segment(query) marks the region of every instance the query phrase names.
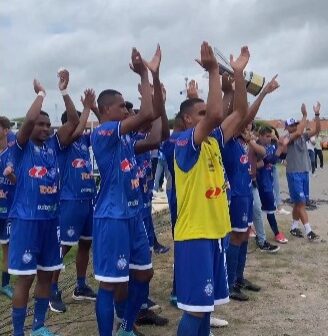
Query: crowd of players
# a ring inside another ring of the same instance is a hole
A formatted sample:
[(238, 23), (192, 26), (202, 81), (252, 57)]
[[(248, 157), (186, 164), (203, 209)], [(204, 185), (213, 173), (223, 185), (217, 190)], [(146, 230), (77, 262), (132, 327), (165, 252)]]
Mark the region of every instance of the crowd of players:
[[(63, 258), (74, 245), (78, 245), (76, 260), (76, 286), (72, 297), (77, 300), (94, 300), (99, 335), (141, 335), (134, 326), (137, 319), (164, 325), (169, 321), (150, 310), (154, 303), (149, 300), (149, 284), (153, 275), (152, 252), (154, 241), (154, 230), (151, 211), (153, 183), (150, 151), (161, 146), (170, 174), (170, 182), (167, 190), (174, 242), (174, 269), (171, 302), (184, 311), (177, 329), (177, 336), (210, 336), (211, 313), (216, 305), (226, 304), (231, 298), (241, 301), (249, 300), (245, 290), (260, 291), (260, 287), (244, 278), (250, 226), (254, 223), (257, 236), (257, 244), (262, 252), (278, 252), (279, 246), (267, 242), (261, 212), (265, 212), (277, 243), (285, 244), (289, 241), (279, 228), (275, 216), (274, 171), (276, 162), (282, 158), (287, 160), (287, 180), (293, 206), (291, 235), (302, 239), (304, 235), (299, 225), (303, 224), (306, 237), (310, 242), (319, 238), (311, 229), (305, 207), (309, 192), (308, 188), (310, 164), (306, 142), (320, 131), (320, 103), (315, 106), (315, 129), (306, 129), (307, 111), (303, 103), (301, 122), (290, 117), (286, 122), (287, 135), (280, 137), (274, 134), (272, 128), (266, 126), (256, 129), (253, 121), (264, 98), (279, 87), (276, 76), (267, 84), (252, 105), (248, 106), (244, 70), (250, 58), (248, 47), (242, 47), (239, 57), (229, 59), (234, 73), (233, 78), (221, 73), (210, 44), (203, 42), (198, 63), (209, 73), (209, 91), (206, 103), (198, 97), (194, 82), (190, 84), (186, 100), (182, 102), (175, 118), (173, 134), (170, 134), (165, 108), (165, 90), (160, 80), (161, 49), (159, 45), (151, 61), (144, 60), (136, 49), (132, 50), (130, 67), (140, 78), (141, 105), (138, 111), (126, 103), (121, 93), (112, 89), (102, 91), (97, 98), (93, 89), (86, 89), (81, 100), (84, 108), (82, 113), (77, 112), (68, 92), (69, 72), (63, 68), (58, 72), (59, 86), (66, 108), (62, 118), (62, 125), (55, 134), (50, 136), (50, 118), (41, 108), (46, 95), (45, 89), (37, 80), (33, 83), (36, 96), (17, 134), (11, 133), (9, 119), (0, 116), (0, 168), (1, 174), (0, 240), (3, 250), (3, 266), (1, 292), (12, 298), (13, 336), (24, 335), (24, 326), (30, 289), (36, 277), (34, 296), (34, 316), (31, 335), (55, 335), (44, 324), (48, 307), (55, 312), (66, 312), (58, 282)], [(97, 293), (85, 282), (91, 245), (93, 250), (93, 270), (99, 286)], [(98, 191), (93, 177), (89, 149), (91, 145), (102, 180)], [(90, 133), (84, 133), (90, 110), (96, 114), (100, 124)], [(12, 290), (9, 273), (17, 276)], [(150, 85), (149, 72), (153, 80)]]

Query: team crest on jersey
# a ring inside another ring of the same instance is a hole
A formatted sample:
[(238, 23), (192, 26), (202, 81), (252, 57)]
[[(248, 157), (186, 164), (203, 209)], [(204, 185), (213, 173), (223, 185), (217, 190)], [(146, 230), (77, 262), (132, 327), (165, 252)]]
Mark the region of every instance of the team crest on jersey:
[(68, 237), (72, 238), (74, 236), (75, 232), (74, 228), (72, 227), (70, 227), (67, 231), (67, 233)]
[(207, 283), (204, 289), (205, 294), (208, 296), (212, 296), (213, 292), (214, 292), (214, 288), (211, 282), (211, 280), (207, 280)]
[(120, 256), (117, 262), (117, 268), (120, 270), (124, 270), (127, 266), (128, 264), (126, 259), (124, 255)]
[(82, 168), (86, 166), (87, 166), (87, 162), (83, 159), (82, 158), (78, 158), (72, 161), (72, 166), (75, 168)]
[(26, 250), (22, 257), (22, 260), (24, 264), (27, 264), (31, 262), (32, 260), (32, 256), (31, 252)]
[(129, 163), (131, 162), (127, 159), (123, 159), (125, 160), (121, 161), (121, 170), (124, 172), (130, 172), (132, 167), (132, 163)]
[(38, 166), (33, 166), (29, 171), (29, 176), (33, 178), (40, 178), (44, 177), (47, 173), (48, 171), (46, 167)]
[(240, 158), (240, 162), (243, 164), (247, 164), (248, 162), (248, 155), (242, 155)]

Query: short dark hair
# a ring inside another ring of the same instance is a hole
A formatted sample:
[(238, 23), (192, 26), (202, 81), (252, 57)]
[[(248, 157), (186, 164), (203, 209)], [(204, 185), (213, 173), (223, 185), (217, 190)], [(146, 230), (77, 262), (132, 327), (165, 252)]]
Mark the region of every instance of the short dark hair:
[(122, 96), (122, 94), (118, 91), (112, 89), (108, 89), (103, 91), (99, 94), (97, 101), (99, 112), (102, 113), (104, 107), (113, 104), (114, 100), (113, 99), (114, 97), (119, 95)]
[[(64, 111), (61, 117), (61, 121), (63, 125), (64, 124), (67, 122), (67, 111)], [(79, 117), (81, 116), (81, 112), (77, 111), (76, 111)]]
[(7, 117), (3, 116), (0, 116), (0, 126), (4, 129), (10, 129), (11, 125), (10, 121)]
[(40, 111), (40, 115), (43, 115), (48, 117), (49, 118), (50, 118), (48, 113), (42, 110)]
[(181, 131), (185, 129), (184, 121), (180, 113), (177, 113), (175, 117), (173, 125), (173, 129), (177, 131)]
[(203, 103), (205, 101), (199, 98), (190, 98), (192, 99), (187, 99), (180, 104), (180, 110), (178, 114), (181, 117), (183, 117), (184, 114), (189, 112), (189, 111), (195, 104), (199, 103)]
[(261, 136), (266, 135), (264, 134), (272, 133), (272, 128), (269, 126), (264, 126), (260, 127), (259, 131), (258, 131)]

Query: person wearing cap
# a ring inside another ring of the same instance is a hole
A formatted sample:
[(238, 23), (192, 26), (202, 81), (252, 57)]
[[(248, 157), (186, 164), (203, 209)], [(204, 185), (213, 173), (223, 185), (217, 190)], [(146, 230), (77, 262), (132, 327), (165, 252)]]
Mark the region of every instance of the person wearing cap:
[(285, 145), (287, 145), (286, 172), (290, 197), (293, 203), (293, 209), (292, 214), (293, 220), (290, 232), (293, 236), (301, 238), (303, 237), (303, 233), (299, 228), (299, 221), (301, 221), (304, 226), (305, 234), (310, 241), (314, 241), (319, 239), (319, 237), (311, 228), (305, 206), (309, 193), (309, 172), (311, 169), (311, 165), (307, 149), (306, 143), (312, 136), (317, 135), (320, 131), (320, 103), (318, 102), (316, 106), (312, 107), (315, 113), (315, 128), (304, 132), (307, 121), (307, 112), (305, 104), (302, 104), (301, 110), (303, 117), (301, 121), (299, 122), (292, 118), (287, 119), (285, 124), (288, 134), (285, 140)]

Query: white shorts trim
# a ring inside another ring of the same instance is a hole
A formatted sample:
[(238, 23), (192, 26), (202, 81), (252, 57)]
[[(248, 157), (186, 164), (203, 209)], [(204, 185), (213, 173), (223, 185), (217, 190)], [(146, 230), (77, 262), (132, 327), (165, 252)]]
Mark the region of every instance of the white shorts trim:
[(93, 237), (91, 236), (80, 236), (80, 240), (89, 240), (87, 241), (93, 240)]
[(147, 270), (152, 268), (152, 266), (153, 268), (152, 263), (151, 263), (147, 265), (141, 265), (129, 264), (129, 268), (131, 269), (138, 270)]
[(9, 239), (5, 240), (0, 240), (0, 244), (3, 245), (7, 245), (9, 243)]
[(8, 273), (12, 275), (33, 275), (37, 274), (37, 270), (36, 269), (30, 270), (26, 270), (22, 271), (20, 270), (8, 269)]
[(214, 311), (214, 305), (210, 306), (198, 306), (186, 305), (178, 302), (177, 304), (178, 308), (184, 310), (184, 311), (195, 312), (210, 312)]
[(226, 304), (230, 302), (229, 296), (227, 297), (222, 299), (216, 300), (214, 301), (214, 305), (217, 305), (215, 306)]
[(95, 279), (102, 282), (114, 283), (118, 283), (127, 282), (129, 281), (129, 276), (123, 277), (109, 277), (97, 275), (95, 275)]
[(266, 210), (262, 210), (263, 213), (268, 214), (275, 214), (276, 210), (269, 210), (271, 211)]
[(231, 228), (233, 232), (239, 232), (243, 233), (248, 231), (249, 226), (245, 228), (235, 228), (233, 227)]
[(45, 266), (37, 265), (37, 270), (46, 271), (54, 271), (59, 270), (63, 268), (63, 264), (58, 264), (60, 265), (50, 266), (49, 267)]
[(74, 246), (78, 245), (78, 241), (71, 242), (65, 241), (61, 241), (61, 245), (68, 246)]
[(248, 225), (249, 227), (253, 225), (253, 222), (249, 222)]

